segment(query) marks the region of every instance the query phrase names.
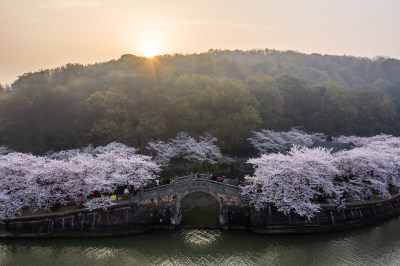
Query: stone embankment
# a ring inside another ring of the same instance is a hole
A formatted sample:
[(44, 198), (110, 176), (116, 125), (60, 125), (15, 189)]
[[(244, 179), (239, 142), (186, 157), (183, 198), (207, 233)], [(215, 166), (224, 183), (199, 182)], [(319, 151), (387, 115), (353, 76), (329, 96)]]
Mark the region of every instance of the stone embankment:
[(400, 214), (400, 196), (399, 195), (387, 200), (359, 203), (347, 203), (345, 208), (338, 209), (336, 205), (323, 205), (322, 210), (318, 213), (310, 220), (293, 214), (286, 216), (277, 212), (275, 208), (269, 208), (259, 213), (253, 209), (251, 211), (251, 230), (256, 233), (267, 234), (284, 234), (307, 233), (315, 233), (332, 232), (352, 229), (363, 226), (368, 225), (382, 221)]
[(79, 209), (71, 211), (20, 217), (0, 221), (0, 238), (46, 237), (99, 237), (125, 235), (145, 232), (151, 230), (174, 230), (180, 227), (180, 222), (182, 215), (180, 208), (180, 202), (187, 195), (193, 192), (205, 192), (216, 198), (220, 205), (219, 228), (226, 230), (233, 229), (245, 229), (264, 234), (313, 233), (330, 232), (350, 229), (378, 222), (400, 214), (400, 195), (387, 200), (364, 203), (348, 203), (344, 209), (339, 209), (333, 205), (323, 205), (321, 211), (311, 220), (292, 214), (286, 216), (280, 213), (273, 207), (258, 211), (251, 207), (246, 199), (240, 195), (239, 187), (232, 184), (224, 184), (212, 181), (205, 178), (195, 179), (189, 177), (179, 179), (173, 184), (145, 189), (130, 201), (118, 204), (106, 210), (99, 210), (91, 211), (87, 209)]

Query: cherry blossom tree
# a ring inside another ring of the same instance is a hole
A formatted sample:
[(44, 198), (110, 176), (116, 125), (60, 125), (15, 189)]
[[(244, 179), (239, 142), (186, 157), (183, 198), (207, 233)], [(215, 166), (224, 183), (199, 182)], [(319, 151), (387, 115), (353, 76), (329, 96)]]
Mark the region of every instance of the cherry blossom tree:
[(94, 189), (104, 195), (113, 193), (118, 187), (125, 186), (137, 188), (146, 186), (148, 182), (156, 177), (155, 173), (160, 170), (157, 164), (148, 156), (133, 154), (137, 150), (118, 143), (112, 143), (104, 147), (88, 148), (59, 153), (64, 156), (57, 155), (54, 158), (35, 156), (29, 154), (15, 153), (0, 156), (0, 219), (21, 214), (25, 208), (34, 211), (40, 209), (48, 209), (57, 204), (66, 204), (69, 200), (78, 205), (82, 204), (90, 209), (97, 208), (105, 208), (114, 204), (107, 196), (93, 199), (89, 197)]
[(389, 137), (375, 138), (375, 141), (367, 141), (363, 146), (348, 151), (344, 151), (331, 155), (329, 150), (318, 148), (312, 149), (296, 146), (287, 154), (273, 154), (263, 155), (259, 158), (248, 161), (256, 166), (254, 176), (246, 176), (247, 183), (243, 188), (243, 194), (249, 197), (252, 204), (258, 209), (273, 203), (279, 211), (288, 214), (291, 210), (309, 218), (320, 209), (318, 205), (310, 200), (317, 195), (321, 189), (325, 192), (336, 196), (335, 202), (339, 202), (340, 197), (345, 190), (358, 199), (365, 197), (367, 191), (372, 192), (376, 195), (385, 198), (390, 197), (390, 186), (400, 187), (400, 137)]
[(361, 147), (366, 145), (372, 142), (381, 141), (385, 141), (391, 138), (393, 138), (393, 136), (391, 135), (380, 134), (375, 136), (369, 137), (349, 136), (344, 136), (334, 137), (332, 140), (332, 142), (341, 143), (347, 143), (351, 142), (352, 143), (357, 147)]
[(168, 142), (161, 141), (159, 140), (148, 143), (148, 149), (153, 151), (157, 154), (154, 158), (156, 162), (165, 167), (169, 165), (171, 158), (183, 158), (189, 161), (200, 162), (198, 163), (205, 162), (215, 163), (220, 162), (229, 162), (232, 160), (221, 153), (221, 151), (218, 146), (214, 144), (217, 140), (217, 139), (209, 134), (202, 136), (197, 140), (190, 136), (184, 132), (180, 132), (176, 137)]
[(326, 136), (321, 133), (316, 133), (308, 134), (301, 130), (296, 129), (292, 129), (287, 132), (276, 132), (272, 130), (262, 129), (259, 131), (253, 131), (254, 135), (252, 138), (249, 138), (250, 143), (258, 150), (260, 154), (281, 152), (285, 152), (295, 145), (300, 146), (304, 146), (308, 147), (312, 145), (315, 141), (326, 141)]
[(14, 201), (11, 199), (9, 194), (7, 190), (0, 190), (0, 220), (1, 220), (8, 217), (14, 217), (22, 213), (22, 207), (20, 203), (21, 202)]
[[(29, 166), (35, 158), (28, 155), (18, 156), (14, 153), (4, 156), (0, 156), (0, 205), (0, 218), (7, 216), (13, 216), (22, 213), (22, 208), (29, 204), (29, 195), (20, 197), (31, 188), (29, 173)], [(28, 164), (24, 163), (28, 161)]]
[[(64, 187), (68, 188), (68, 195), (76, 202), (83, 203), (87, 200), (87, 196), (91, 194), (94, 190), (104, 194), (111, 194), (119, 187), (123, 186), (132, 187), (136, 189), (140, 187), (144, 187), (152, 180), (156, 178), (155, 173), (160, 170), (157, 164), (151, 161), (151, 157), (142, 155), (132, 154), (131, 151), (124, 149), (119, 153), (114, 149), (105, 151), (102, 154), (96, 153), (96, 155), (86, 154), (79, 154), (69, 159), (69, 167), (68, 172), (70, 176)], [(102, 208), (108, 200), (103, 198), (103, 200), (93, 199), (86, 205), (93, 209), (98, 202)]]
[[(70, 194), (65, 185), (69, 182), (71, 175), (68, 171), (70, 164), (66, 162), (53, 160), (44, 157), (34, 156), (35, 159), (34, 163), (30, 165), (29, 172), (31, 179), (32, 193), (29, 193), (30, 197), (35, 197), (29, 206), (31, 210), (42, 209), (49, 209), (57, 202), (60, 204), (66, 204), (70, 198)], [(18, 153), (15, 155), (24, 156), (24, 154)], [(36, 205), (36, 209), (31, 208)]]
[(108, 152), (97, 156), (96, 160), (103, 165), (103, 171), (105, 172), (106, 186), (111, 186), (115, 188), (119, 186), (131, 186), (137, 188), (145, 186), (151, 180), (155, 179), (155, 173), (160, 170), (156, 163), (151, 161), (151, 157), (142, 155), (129, 156), (125, 157), (112, 152)]
[(339, 172), (333, 163), (333, 157), (328, 150), (321, 148), (310, 149), (305, 147), (294, 146), (287, 154), (265, 154), (258, 158), (247, 161), (254, 165), (255, 170), (254, 175), (245, 177), (247, 184), (242, 188), (243, 194), (249, 197), (251, 202), (257, 210), (272, 204), (275, 205), (278, 211), (288, 214), (292, 211), (300, 215), (309, 218), (313, 217), (315, 213), (319, 211), (320, 206), (312, 200), (321, 194), (321, 189), (326, 193), (334, 195), (339, 194), (333, 183), (334, 178)]
[(106, 153), (117, 153), (121, 156), (129, 156), (134, 155), (138, 150), (132, 147), (129, 147), (121, 143), (116, 142), (112, 142), (105, 146), (99, 146), (95, 148), (91, 145), (88, 145), (87, 147), (75, 149), (58, 151), (58, 152), (51, 151), (47, 152), (45, 156), (52, 159), (63, 160), (67, 160), (70, 158), (79, 154), (89, 154), (93, 156)]
[(0, 156), (0, 189), (2, 196), (2, 203), (0, 207), (0, 218), (4, 216), (5, 214), (12, 215), (20, 214), (24, 208), (26, 208), (34, 211), (40, 209), (50, 207), (50, 197), (49, 190), (51, 190), (52, 185), (44, 181), (41, 175), (36, 175), (39, 170), (43, 170), (45, 160), (42, 158), (28, 154), (16, 153), (11, 153), (7, 155)]
[(180, 154), (178, 149), (174, 146), (172, 142), (166, 142), (159, 140), (155, 141), (153, 141), (148, 143), (147, 149), (155, 152), (154, 161), (162, 167), (167, 167), (169, 164), (171, 159), (179, 156)]
[(389, 187), (393, 185), (400, 188), (400, 138), (390, 137), (391, 138), (384, 137), (380, 138), (375, 138), (379, 141), (365, 141), (363, 146), (352, 150), (339, 152), (335, 156), (335, 165), (340, 171), (339, 177), (343, 182), (337, 183), (342, 185), (344, 190), (348, 191), (351, 195), (357, 198), (361, 198), (365, 197), (367, 191), (372, 191), (377, 195), (386, 198), (390, 197)]

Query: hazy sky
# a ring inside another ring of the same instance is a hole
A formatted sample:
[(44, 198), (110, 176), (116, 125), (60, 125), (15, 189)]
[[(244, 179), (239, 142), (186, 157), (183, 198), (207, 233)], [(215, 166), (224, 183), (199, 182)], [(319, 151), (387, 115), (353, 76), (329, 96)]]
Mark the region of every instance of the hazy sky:
[(0, 0), (0, 83), (11, 83), (20, 75), (26, 72), (55, 67), (70, 63), (92, 63), (116, 59), (127, 53), (138, 55), (152, 54), (205, 52), (210, 49), (241, 49), (268, 48), (280, 50), (295, 50), (307, 53), (313, 53), (363, 56), (372, 57), (378, 55), (400, 58), (400, 0), (394, 0), (239, 0), (182, 0), (149, 0), (145, 1), (127, 0)]

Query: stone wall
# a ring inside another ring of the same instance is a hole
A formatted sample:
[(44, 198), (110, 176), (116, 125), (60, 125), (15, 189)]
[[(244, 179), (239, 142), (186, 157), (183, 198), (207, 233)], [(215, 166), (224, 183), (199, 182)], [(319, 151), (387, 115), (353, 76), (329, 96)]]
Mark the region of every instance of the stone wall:
[(80, 237), (103, 236), (110, 236), (140, 233), (154, 229), (169, 229), (170, 225), (170, 207), (154, 204), (143, 204), (139, 205), (133, 204), (125, 204), (116, 206), (105, 211), (101, 210), (92, 211), (86, 210), (81, 210), (65, 213), (56, 213), (49, 215), (43, 215), (19, 218), (5, 221), (0, 225), (0, 237)]
[[(179, 194), (164, 196), (136, 203), (120, 204), (105, 211), (101, 210), (91, 211), (85, 209), (68, 212), (17, 218), (6, 220), (0, 223), (0, 237), (84, 237), (113, 236), (140, 233), (150, 230), (162, 229), (171, 230), (179, 227), (179, 204), (184, 195)], [(273, 207), (258, 211), (250, 207), (243, 198), (222, 194), (216, 194), (221, 207), (220, 219), (221, 229), (249, 229), (256, 233), (271, 234), (329, 232), (350, 229), (384, 220), (390, 217), (400, 214), (400, 200), (399, 196), (389, 200), (362, 204), (350, 204), (344, 209), (339, 210), (332, 206), (327, 205), (323, 207), (322, 211), (310, 220), (292, 213), (286, 216), (278, 212)]]
[(276, 208), (269, 208), (259, 211), (251, 210), (251, 217), (250, 226), (253, 231), (257, 233), (270, 234), (299, 233), (311, 233), (330, 232), (350, 229), (378, 222), (400, 214), (400, 198), (398, 196), (389, 200), (368, 203), (350, 204), (344, 209), (338, 209), (333, 206), (323, 206), (321, 212), (316, 214), (315, 217), (309, 220), (308, 219), (292, 213), (286, 216), (276, 211)]

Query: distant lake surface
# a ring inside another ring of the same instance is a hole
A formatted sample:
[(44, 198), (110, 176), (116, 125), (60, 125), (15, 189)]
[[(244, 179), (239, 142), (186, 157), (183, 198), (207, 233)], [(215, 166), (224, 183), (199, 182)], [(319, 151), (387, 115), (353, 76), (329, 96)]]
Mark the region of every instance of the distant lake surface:
[[(281, 265), (400, 265), (400, 217), (376, 225), (345, 232), (327, 234), (278, 236), (262, 235), (257, 235), (247, 231), (229, 231), (188, 229), (172, 231), (155, 231), (144, 234), (121, 237), (76, 239), (6, 239), (0, 240), (0, 265), (105, 265), (109, 266), (130, 265)], [(204, 223), (215, 224), (218, 213), (215, 208), (219, 204), (213, 199), (207, 200), (207, 196), (193, 193), (182, 201), (182, 207), (183, 215), (182, 220), (183, 224)], [(201, 220), (204, 215), (209, 218)]]

